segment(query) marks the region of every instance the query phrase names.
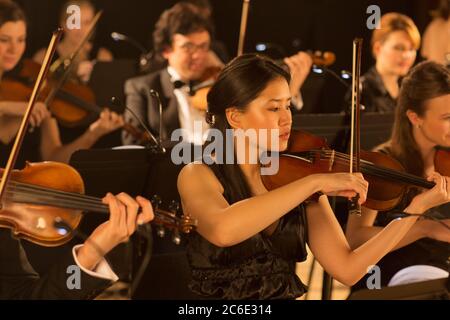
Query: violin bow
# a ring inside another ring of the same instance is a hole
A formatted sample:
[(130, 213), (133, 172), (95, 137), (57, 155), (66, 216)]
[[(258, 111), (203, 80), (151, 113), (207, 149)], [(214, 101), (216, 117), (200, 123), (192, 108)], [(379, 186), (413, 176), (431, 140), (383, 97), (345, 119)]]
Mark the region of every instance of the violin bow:
[(54, 72), (62, 63), (64, 67), (64, 72), (63, 74), (56, 84), (52, 89), (45, 100), (45, 104), (48, 105), (52, 102), (56, 95), (59, 90), (60, 90), (67, 80), (75, 64), (73, 62), (76, 57), (80, 54), (84, 46), (91, 37), (99, 20), (103, 13), (103, 11), (99, 11), (95, 16), (90, 26), (88, 31), (75, 51), (71, 55), (69, 58), (55, 63), (51, 68), (51, 71)]
[(51, 61), (56, 50), (56, 47), (62, 35), (62, 29), (60, 28), (53, 33), (48, 49), (47, 49), (45, 57), (28, 103), (27, 109), (23, 118), (13, 146), (5, 169), (1, 180), (0, 181), (0, 209), (3, 205), (1, 200), (4, 194), (9, 179), (16, 162), (18, 154), (22, 145), (25, 134), (29, 124), (29, 120), (35, 103), (43, 83), (47, 75)]
[(242, 11), (239, 40), (237, 56), (239, 56), (243, 54), (244, 50), (245, 38), (247, 26), (247, 24), (249, 9), (250, 0), (244, 0), (243, 2)]
[[(350, 163), (349, 173), (360, 172), (360, 93), (360, 82), (361, 66), (362, 46), (363, 40), (357, 37), (353, 42), (353, 47), (352, 90), (351, 122), (350, 152)], [(360, 196), (358, 195), (352, 199), (349, 205), (349, 214), (361, 216), (361, 207), (358, 201)]]

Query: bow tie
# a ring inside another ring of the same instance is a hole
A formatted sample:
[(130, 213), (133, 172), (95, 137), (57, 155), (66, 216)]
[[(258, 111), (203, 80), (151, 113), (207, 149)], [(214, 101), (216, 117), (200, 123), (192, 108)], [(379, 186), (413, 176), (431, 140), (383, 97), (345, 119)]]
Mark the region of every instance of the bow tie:
[(194, 88), (197, 83), (196, 81), (190, 81), (187, 83), (180, 80), (177, 80), (173, 82), (173, 84), (175, 89), (180, 89), (184, 87), (188, 87), (188, 93), (192, 95), (193, 95), (194, 92), (193, 91)]

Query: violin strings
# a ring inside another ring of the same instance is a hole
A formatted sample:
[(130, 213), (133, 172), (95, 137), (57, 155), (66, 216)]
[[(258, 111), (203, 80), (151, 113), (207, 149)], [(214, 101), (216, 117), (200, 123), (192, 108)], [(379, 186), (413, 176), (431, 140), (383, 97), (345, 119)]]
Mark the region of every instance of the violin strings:
[(47, 195), (36, 194), (35, 192), (30, 193), (25, 191), (13, 192), (8, 189), (7, 194), (13, 201), (18, 202), (34, 204), (39, 205), (46, 205), (60, 207), (65, 208), (99, 212), (105, 213), (109, 212), (108, 207), (104, 204), (100, 203), (96, 204), (82, 200), (75, 200), (72, 198), (69, 199), (57, 198)]
[(46, 203), (57, 206), (71, 205), (71, 207), (79, 205), (84, 207), (82, 208), (90, 208), (98, 210), (101, 212), (106, 211), (107, 206), (103, 204), (99, 201), (98, 202), (94, 202), (90, 200), (87, 200), (81, 197), (75, 198), (76, 197), (56, 196), (56, 197), (46, 192), (40, 192), (25, 190), (16, 190), (11, 193), (17, 197), (21, 196), (22, 201), (27, 201), (38, 202), (42, 204)]
[[(366, 173), (377, 174), (381, 177), (390, 177), (394, 179), (399, 179), (405, 182), (414, 184), (422, 187), (431, 188), (434, 184), (426, 180), (407, 173), (400, 172), (387, 168), (380, 167), (373, 164), (367, 161), (362, 160), (362, 168), (364, 168), (368, 171)], [(350, 161), (349, 156), (345, 154), (340, 153), (326, 150), (321, 150), (322, 154), (325, 154), (326, 157), (330, 157), (334, 154), (334, 159), (338, 160)], [(342, 161), (339, 162), (342, 163)]]
[[(49, 205), (59, 207), (84, 211), (91, 211), (103, 213), (109, 213), (109, 207), (105, 204), (102, 203), (100, 199), (75, 193), (59, 192), (60, 193), (58, 197), (54, 196), (51, 189), (47, 189), (42, 187), (20, 184), (22, 189), (20, 190), (12, 190), (10, 187), (7, 191), (8, 195), (17, 202), (31, 202), (32, 204), (43, 205)], [(178, 222), (179, 218), (163, 211), (156, 209), (154, 213), (156, 217), (169, 223)]]
[(76, 193), (59, 190), (48, 188), (36, 185), (32, 185), (13, 181), (12, 180), (9, 184), (10, 188), (11, 186), (17, 189), (21, 188), (22, 190), (37, 191), (46, 192), (50, 194), (55, 195), (78, 197), (81, 196), (85, 199), (89, 199), (95, 203), (101, 200), (95, 197), (84, 195)]

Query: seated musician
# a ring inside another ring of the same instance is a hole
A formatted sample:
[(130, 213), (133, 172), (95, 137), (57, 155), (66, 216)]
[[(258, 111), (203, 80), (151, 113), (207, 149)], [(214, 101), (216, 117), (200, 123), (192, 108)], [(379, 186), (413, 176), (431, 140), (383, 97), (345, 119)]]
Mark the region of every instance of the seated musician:
[[(110, 219), (98, 227), (82, 245), (75, 246), (72, 251), (62, 258), (44, 275), (40, 275), (35, 272), (28, 261), (20, 240), (13, 238), (9, 230), (0, 228), (0, 300), (9, 299), (44, 299), (48, 300), (63, 299), (93, 299), (114, 282), (119, 279), (104, 258), (105, 255), (118, 245), (128, 240), (138, 226), (153, 220), (153, 213), (151, 203), (140, 196), (136, 200), (123, 193), (116, 196), (109, 194), (103, 199), (104, 203), (109, 205), (110, 211)], [(80, 271), (79, 288), (71, 288), (68, 284), (69, 268), (78, 266)], [(138, 213), (138, 209), (142, 209), (142, 213)]]
[[(250, 54), (238, 57), (225, 66), (208, 95), (208, 123), (226, 139), (229, 135), (225, 130), (232, 130), (232, 138), (241, 143), (226, 142), (232, 147), (213, 153), (202, 162), (194, 162), (184, 167), (178, 178), (178, 189), (181, 196), (184, 213), (198, 220), (197, 232), (190, 235), (187, 252), (192, 274), (191, 290), (201, 297), (217, 299), (294, 299), (303, 295), (307, 289), (296, 275), (296, 262), (306, 261), (306, 242), (317, 260), (332, 277), (347, 285), (352, 285), (365, 275), (369, 266), (374, 265), (400, 242), (419, 218), (414, 216), (391, 222), (368, 242), (355, 249), (351, 249), (328, 201), (327, 195), (336, 195), (351, 198), (358, 194), (360, 204), (364, 204), (369, 186), (361, 174), (340, 173), (326, 174), (313, 174), (270, 191), (263, 182), (261, 159), (253, 162), (251, 152), (276, 151), (287, 150), (292, 125), (291, 106), (290, 75), (271, 60)], [(410, 213), (421, 214), (427, 210), (450, 201), (450, 178), (429, 172), (430, 178), (437, 186), (410, 199), (404, 211)], [(239, 128), (247, 134), (245, 139), (237, 140)], [(318, 192), (318, 200), (306, 201)], [(224, 163), (229, 157), (236, 161)]]
[[(25, 137), (25, 144), (18, 163), (19, 168), (23, 166), (25, 160), (33, 161), (48, 160), (68, 162), (72, 153), (80, 149), (89, 149), (102, 137), (109, 133), (118, 129), (124, 125), (122, 117), (108, 110), (104, 110), (96, 121), (84, 132), (73, 141), (66, 144), (62, 143), (57, 122), (50, 114), (45, 104), (37, 101), (31, 116), (31, 126), (36, 128)], [(26, 19), (22, 10), (13, 2), (2, 0), (0, 4), (0, 86), (2, 85), (1, 79), (7, 77), (9, 71), (15, 72), (14, 68), (20, 66), (19, 62), (25, 50), (27, 31)], [(10, 101), (1, 98), (2, 95), (10, 94), (9, 89), (2, 87), (0, 94), (0, 165), (5, 166), (5, 155), (9, 154), (12, 144), (27, 106), (27, 101)]]
[[(185, 129), (185, 141), (198, 145), (202, 145), (206, 137), (209, 126), (204, 119), (204, 111), (196, 108), (191, 102), (189, 94), (190, 87), (203, 77), (214, 63), (210, 61), (211, 26), (209, 20), (193, 5), (186, 3), (178, 3), (163, 13), (156, 24), (153, 39), (155, 52), (167, 60), (168, 67), (164, 69), (153, 73), (128, 80), (125, 85), (126, 103), (144, 122), (155, 135), (159, 134), (159, 105), (150, 94), (151, 88), (159, 93), (162, 103), (162, 118), (163, 122), (161, 136), (162, 141), (169, 140), (173, 131), (180, 128)], [(308, 54), (301, 52), (284, 60), (290, 69), (293, 77), (291, 88), (294, 97), (299, 101), (300, 89), (311, 69), (312, 60)], [(124, 131), (123, 136), (123, 144), (133, 144), (138, 143)], [(136, 126), (140, 125), (129, 112), (125, 112), (125, 120)], [(194, 122), (202, 123), (201, 130), (194, 130)], [(296, 107), (301, 108), (300, 101)]]
[[(96, 13), (95, 7), (91, 1), (87, 0), (68, 0), (62, 7), (59, 17), (60, 26), (64, 31), (63, 37), (57, 48), (55, 55), (55, 59), (67, 59), (78, 47), (88, 31)], [(85, 45), (77, 58), (75, 70), (75, 76), (83, 83), (87, 83), (89, 80), (96, 61), (113, 61), (113, 54), (106, 48), (98, 46), (91, 38)], [(68, 29), (66, 21), (68, 17), (67, 8), (72, 5), (80, 6), (80, 29)], [(41, 64), (44, 58), (46, 49), (44, 48), (37, 51), (33, 57), (35, 61)]]
[[(375, 65), (368, 70), (361, 78), (361, 102), (366, 112), (376, 112), (383, 113), (394, 112), (398, 98), (401, 78), (406, 75), (415, 62), (417, 51), (419, 49), (421, 40), (419, 31), (413, 21), (408, 17), (402, 14), (392, 12), (382, 16), (380, 22), (380, 28), (373, 31), (371, 42), (372, 54), (376, 61)], [(351, 99), (351, 92), (349, 91), (346, 96), (345, 110), (349, 110)]]
[[(390, 140), (375, 149), (375, 150), (391, 156), (400, 162), (408, 173), (421, 177), (429, 176), (436, 170), (434, 160), (437, 147), (450, 148), (450, 130), (448, 125), (450, 114), (450, 72), (445, 67), (434, 62), (422, 62), (411, 70), (410, 74), (404, 79), (400, 90), (393, 131)], [(397, 244), (378, 264), (381, 272), (381, 286), (404, 284), (414, 282), (448, 277), (448, 272), (450, 253), (449, 247), (450, 239), (450, 206), (446, 204), (429, 210), (427, 214), (442, 220), (436, 221), (419, 219)], [(396, 207), (386, 212), (379, 212), (364, 208), (362, 217), (349, 217), (346, 235), (351, 246), (354, 250), (376, 236), (394, 219), (393, 212), (402, 211), (421, 190), (412, 187), (404, 196)], [(360, 281), (354, 289), (366, 288), (366, 281)]]

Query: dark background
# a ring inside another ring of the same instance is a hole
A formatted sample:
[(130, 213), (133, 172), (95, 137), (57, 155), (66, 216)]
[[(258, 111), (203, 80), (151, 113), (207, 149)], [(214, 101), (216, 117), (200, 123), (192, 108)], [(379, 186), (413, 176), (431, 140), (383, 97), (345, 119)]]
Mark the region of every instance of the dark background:
[[(382, 14), (392, 11), (400, 12), (412, 17), (422, 33), (430, 19), (429, 11), (437, 6), (438, 0), (387, 0), (381, 1), (369, 0), (251, 0), (246, 43), (246, 52), (253, 51), (257, 42), (271, 42), (281, 45), (288, 54), (300, 49), (326, 50), (335, 52), (338, 59), (332, 68), (336, 71), (350, 69), (352, 56), (352, 39), (358, 36), (365, 40), (362, 70), (368, 69), (373, 62), (369, 47), (371, 31), (366, 28), (367, 15), (366, 10), (369, 5), (375, 4), (380, 6)], [(178, 1), (171, 0), (94, 0), (95, 6), (105, 11), (97, 31), (97, 41), (112, 51), (117, 58), (135, 58), (140, 54), (137, 50), (124, 43), (114, 43), (109, 36), (112, 31), (122, 32), (136, 39), (150, 49), (150, 39), (154, 24), (162, 12)], [(38, 49), (48, 45), (50, 34), (57, 26), (60, 7), (66, 1), (54, 0), (16, 0), (25, 9), (30, 23), (27, 56), (31, 55)], [(231, 56), (236, 55), (242, 6), (242, 0), (211, 0), (214, 10), (213, 16), (216, 27), (217, 38), (226, 44)], [(293, 42), (298, 42), (298, 46), (294, 49)]]
[[(266, 42), (274, 43), (282, 47), (286, 56), (300, 50), (312, 50), (333, 51), (337, 57), (336, 63), (330, 68), (337, 72), (351, 69), (352, 53), (352, 41), (356, 36), (364, 39), (362, 69), (364, 73), (374, 62), (370, 52), (370, 39), (371, 31), (366, 28), (367, 15), (366, 10), (369, 5), (375, 4), (380, 6), (382, 14), (393, 11), (404, 13), (413, 19), (422, 34), (430, 19), (430, 10), (436, 7), (438, 0), (387, 0), (382, 1), (366, 0), (251, 0), (246, 43), (246, 52), (255, 52), (255, 43)], [(135, 39), (151, 50), (151, 36), (154, 25), (161, 13), (178, 1), (169, 0), (93, 0), (98, 9), (103, 9), (104, 13), (96, 31), (96, 41), (101, 45), (111, 50), (117, 59), (136, 59), (140, 52), (126, 43), (114, 43), (109, 36), (114, 31), (124, 33)], [(16, 0), (24, 9), (29, 19), (27, 58), (39, 49), (48, 45), (51, 33), (57, 28), (60, 8), (65, 1), (57, 0)], [(309, 112), (334, 112), (342, 110), (342, 101), (346, 88), (332, 80), (312, 74), (302, 89), (311, 94), (304, 94), (305, 105)], [(242, 0), (211, 0), (214, 10), (213, 18), (216, 26), (216, 38), (224, 42), (228, 49), (230, 56), (234, 56), (237, 50), (242, 4)], [(34, 267), (41, 272), (47, 269), (54, 261), (53, 255), (57, 255), (60, 248), (39, 250), (28, 244), (26, 248)]]

